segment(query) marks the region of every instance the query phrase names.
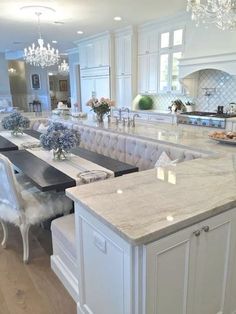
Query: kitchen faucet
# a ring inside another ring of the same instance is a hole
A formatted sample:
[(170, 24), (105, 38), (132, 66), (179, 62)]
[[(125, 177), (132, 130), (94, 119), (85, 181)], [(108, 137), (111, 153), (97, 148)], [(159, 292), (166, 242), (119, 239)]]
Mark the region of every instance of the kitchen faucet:
[(133, 115), (132, 123), (132, 127), (135, 127), (135, 119), (136, 117), (140, 117), (139, 114), (138, 115), (137, 113)]
[(119, 120), (121, 123), (122, 119), (122, 112), (128, 112), (129, 115), (130, 109), (128, 108), (119, 108)]

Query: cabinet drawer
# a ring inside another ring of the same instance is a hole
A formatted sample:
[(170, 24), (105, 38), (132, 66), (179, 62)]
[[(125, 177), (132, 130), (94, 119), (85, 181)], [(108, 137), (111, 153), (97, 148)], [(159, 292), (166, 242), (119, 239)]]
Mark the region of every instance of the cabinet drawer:
[(172, 116), (158, 115), (149, 115), (149, 119), (150, 121), (154, 121), (162, 123), (172, 123)]
[(138, 119), (144, 120), (148, 120), (148, 114), (146, 114), (138, 113), (139, 116), (135, 119), (139, 120)]

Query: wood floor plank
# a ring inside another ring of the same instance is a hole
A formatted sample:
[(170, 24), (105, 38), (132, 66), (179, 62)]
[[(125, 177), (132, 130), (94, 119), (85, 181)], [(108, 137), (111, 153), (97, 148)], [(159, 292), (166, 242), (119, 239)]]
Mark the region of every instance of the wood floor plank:
[[(9, 227), (9, 235), (8, 248), (5, 250), (0, 247), (0, 314), (76, 314), (76, 304), (52, 271), (50, 265), (51, 241), (50, 231), (34, 228), (30, 234), (30, 263), (26, 266), (22, 261), (22, 244), (19, 232), (14, 226)], [(2, 236), (2, 230), (0, 230), (0, 240)]]

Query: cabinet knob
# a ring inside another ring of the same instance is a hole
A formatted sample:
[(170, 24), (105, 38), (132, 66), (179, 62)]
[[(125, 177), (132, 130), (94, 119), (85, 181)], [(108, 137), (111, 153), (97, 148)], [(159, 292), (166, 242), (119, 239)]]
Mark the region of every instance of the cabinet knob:
[(201, 230), (197, 230), (192, 233), (197, 237), (199, 237), (201, 233)]
[(209, 232), (210, 231), (210, 227), (208, 226), (203, 226), (202, 229), (204, 232)]

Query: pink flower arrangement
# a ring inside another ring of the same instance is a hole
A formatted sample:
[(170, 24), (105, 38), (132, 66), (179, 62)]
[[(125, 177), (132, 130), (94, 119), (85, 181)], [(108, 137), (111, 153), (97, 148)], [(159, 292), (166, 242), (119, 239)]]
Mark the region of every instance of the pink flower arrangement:
[(103, 115), (109, 113), (111, 109), (111, 107), (115, 106), (115, 102), (114, 101), (107, 98), (102, 97), (99, 101), (97, 98), (93, 98), (91, 99), (87, 102), (87, 106), (91, 107), (91, 111), (92, 110), (97, 114)]

